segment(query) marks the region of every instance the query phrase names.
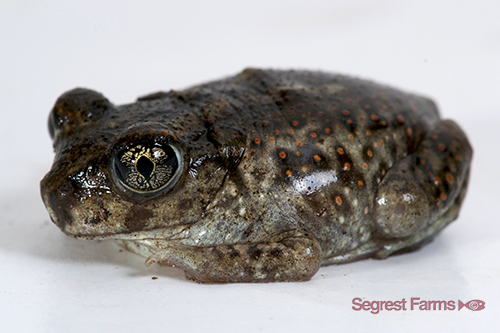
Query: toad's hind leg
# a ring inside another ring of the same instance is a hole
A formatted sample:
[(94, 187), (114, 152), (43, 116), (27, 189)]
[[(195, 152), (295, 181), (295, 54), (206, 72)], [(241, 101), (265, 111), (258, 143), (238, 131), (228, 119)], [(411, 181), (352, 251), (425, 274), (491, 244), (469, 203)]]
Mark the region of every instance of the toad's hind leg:
[(404, 247), (411, 247), (430, 237), (431, 232), (437, 232), (457, 217), (461, 202), (465, 194), (470, 162), (472, 157), (472, 149), (465, 135), (455, 122), (448, 120), (438, 122), (425, 137), (416, 151), (396, 163), (388, 172), (384, 178), (378, 190), (373, 215), (377, 231), (376, 235), (381, 239), (386, 239), (388, 243), (394, 243), (388, 240), (395, 238), (405, 238), (404, 246), (399, 245), (390, 249), (381, 250), (377, 252), (376, 257), (384, 257)]
[(383, 259), (391, 255), (413, 251), (418, 249), (432, 240), (436, 234), (440, 232), (441, 230), (458, 217), (460, 208), (465, 196), (467, 189), (469, 174), (467, 174), (460, 191), (457, 197), (449, 209), (440, 217), (434, 222), (411, 236), (398, 239), (386, 240), (372, 256), (378, 259)]
[(414, 250), (431, 241), (434, 236), (447, 225), (457, 218), (463, 200), (466, 194), (469, 174), (469, 167), (472, 156), (472, 150), (466, 137), (457, 125), (451, 121), (440, 121), (421, 143), (417, 151), (397, 162), (388, 172), (378, 190), (373, 215), (376, 230), (370, 240), (351, 252), (329, 257), (323, 259), (322, 265), (345, 263), (369, 257), (382, 259), (392, 254)]
[(405, 237), (388, 239), (384, 238), (373, 238), (356, 249), (350, 252), (340, 255), (323, 258), (322, 265), (342, 264), (371, 257), (378, 259), (383, 259), (393, 254), (397, 254), (416, 250), (431, 241), (437, 233), (458, 217), (459, 211), (467, 190), (468, 178), (467, 174), (459, 194), (449, 209), (437, 220), (433, 223), (422, 229), (413, 235)]
[(293, 230), (279, 234), (270, 243), (254, 244), (218, 245), (206, 247), (192, 246), (176, 243), (166, 246), (161, 250), (153, 254), (147, 259), (146, 264), (149, 265), (155, 262), (163, 266), (174, 266), (184, 270), (187, 278), (204, 283), (252, 282), (305, 281), (310, 279), (319, 269), (321, 261), (321, 250), (319, 242), (310, 234), (304, 231)]

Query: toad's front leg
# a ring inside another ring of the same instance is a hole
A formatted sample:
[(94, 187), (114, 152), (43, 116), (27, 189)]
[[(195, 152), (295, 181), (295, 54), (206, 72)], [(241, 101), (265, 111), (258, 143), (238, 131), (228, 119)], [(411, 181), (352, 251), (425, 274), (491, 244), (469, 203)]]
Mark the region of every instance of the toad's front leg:
[(177, 243), (151, 255), (146, 262), (148, 266), (155, 262), (163, 266), (174, 266), (184, 270), (187, 278), (203, 283), (257, 282), (277, 282), (308, 281), (318, 270), (321, 263), (321, 249), (318, 241), (309, 232), (293, 230), (285, 232), (273, 238), (273, 242), (258, 244), (247, 244), (225, 245), (206, 247), (190, 246)]

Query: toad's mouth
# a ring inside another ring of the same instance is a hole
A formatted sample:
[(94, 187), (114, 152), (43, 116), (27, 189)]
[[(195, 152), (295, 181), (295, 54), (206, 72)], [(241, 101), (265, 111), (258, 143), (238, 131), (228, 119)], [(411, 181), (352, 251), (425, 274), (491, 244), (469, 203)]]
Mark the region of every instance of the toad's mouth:
[(130, 205), (122, 207), (115, 206), (98, 201), (93, 202), (89, 200), (76, 204), (75, 200), (65, 193), (61, 195), (51, 191), (43, 191), (44, 187), (42, 185), (42, 197), (51, 219), (65, 234), (73, 238), (89, 240), (104, 240), (109, 239), (132, 240), (155, 239), (181, 239), (185, 237), (186, 231), (195, 222), (187, 218), (182, 221), (157, 221), (152, 211), (139, 205)]
[(67, 235), (77, 239), (92, 240), (110, 240), (108, 239), (128, 241), (149, 240), (181, 240), (189, 237), (189, 226), (183, 225), (177, 225), (179, 226), (174, 226), (149, 230), (144, 230), (129, 232), (107, 232), (98, 234), (95, 230), (89, 230), (86, 233), (83, 228), (79, 227), (74, 230), (69, 226), (62, 231)]

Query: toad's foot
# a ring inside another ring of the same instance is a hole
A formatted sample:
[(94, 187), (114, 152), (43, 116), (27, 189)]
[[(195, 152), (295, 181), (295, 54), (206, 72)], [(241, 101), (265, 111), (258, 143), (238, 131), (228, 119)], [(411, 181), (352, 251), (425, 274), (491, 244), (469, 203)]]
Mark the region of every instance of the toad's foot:
[[(273, 237), (273, 242), (258, 244), (216, 245), (208, 247), (191, 246), (178, 243), (171, 243), (162, 249), (150, 255), (146, 262), (147, 267), (155, 262), (162, 266), (171, 266), (183, 269), (187, 278), (202, 283), (258, 282), (301, 281), (308, 281), (318, 270), (321, 263), (321, 249), (319, 243), (309, 232), (292, 230)], [(143, 254), (148, 252), (131, 249), (135, 252)]]

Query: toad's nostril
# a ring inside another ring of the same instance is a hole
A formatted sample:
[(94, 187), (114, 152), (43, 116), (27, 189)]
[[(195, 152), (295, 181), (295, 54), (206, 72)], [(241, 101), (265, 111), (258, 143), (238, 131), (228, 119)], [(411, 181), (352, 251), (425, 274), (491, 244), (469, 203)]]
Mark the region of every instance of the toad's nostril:
[(73, 220), (73, 217), (69, 211), (71, 207), (74, 207), (75, 203), (75, 199), (71, 194), (72, 190), (68, 184), (64, 183), (56, 188), (52, 182), (48, 182), (44, 179), (41, 186), (42, 198), (52, 220), (60, 229), (64, 230), (66, 226), (72, 224)]

